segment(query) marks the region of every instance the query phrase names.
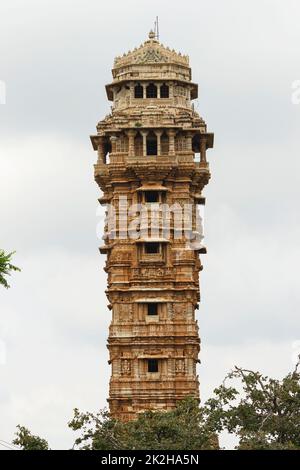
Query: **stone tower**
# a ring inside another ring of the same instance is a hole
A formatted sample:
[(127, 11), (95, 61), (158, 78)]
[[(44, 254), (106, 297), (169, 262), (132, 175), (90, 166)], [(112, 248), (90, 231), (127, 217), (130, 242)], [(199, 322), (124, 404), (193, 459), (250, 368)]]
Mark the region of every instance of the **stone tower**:
[(114, 60), (112, 83), (106, 86), (108, 100), (112, 101), (111, 113), (97, 125), (97, 134), (90, 137), (94, 148), (99, 153), (95, 169), (95, 179), (104, 194), (98, 201), (106, 207), (106, 227), (100, 252), (107, 255), (105, 271), (108, 275), (107, 295), (112, 315), (108, 341), (111, 370), (109, 398), (110, 410), (113, 416), (125, 420), (134, 418), (138, 412), (148, 409), (173, 409), (179, 399), (189, 395), (199, 398), (199, 384), (196, 372), (200, 343), (195, 312), (200, 301), (199, 274), (202, 268), (199, 254), (207, 252), (201, 243), (203, 237), (198, 223), (199, 205), (206, 203), (201, 190), (209, 182), (210, 175), (205, 149), (213, 147), (213, 134), (207, 132), (206, 124), (194, 109), (192, 102), (198, 95), (198, 85), (192, 82), (189, 58), (165, 47), (157, 39), (151, 31), (148, 38), (140, 47)]

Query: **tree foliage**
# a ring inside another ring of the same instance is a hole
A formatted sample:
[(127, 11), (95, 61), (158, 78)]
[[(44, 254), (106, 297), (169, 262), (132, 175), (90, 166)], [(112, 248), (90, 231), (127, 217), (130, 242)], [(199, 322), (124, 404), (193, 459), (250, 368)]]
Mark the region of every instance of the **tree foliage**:
[[(222, 430), (236, 435), (239, 443), (235, 449), (300, 450), (300, 374), (298, 370), (300, 366), (300, 358), (294, 370), (281, 380), (270, 378), (257, 372), (237, 367), (226, 376), (221, 386), (214, 390), (214, 396), (201, 407), (194, 398), (189, 397), (179, 402), (177, 408), (171, 411), (147, 411), (138, 415), (137, 419), (127, 422), (123, 422), (112, 418), (107, 411), (101, 410), (97, 413), (83, 413), (75, 408), (73, 418), (68, 424), (78, 435), (72, 448), (86, 450), (190, 450), (219, 449), (218, 435)], [(14, 443), (26, 450), (48, 450), (48, 444), (45, 440), (33, 435), (26, 428), (19, 426)]]
[(5, 250), (0, 249), (0, 285), (5, 286), (3, 287), (8, 288), (10, 287), (7, 281), (6, 277), (11, 275), (12, 270), (13, 271), (20, 271), (20, 269), (12, 264), (11, 263), (11, 259), (14, 253), (14, 252), (7, 254), (3, 251)]
[(197, 400), (188, 397), (180, 402), (175, 410), (169, 411), (149, 411), (139, 414), (138, 419), (127, 422), (123, 422), (110, 418), (109, 414), (103, 410), (96, 414), (88, 413), (80, 413), (78, 409), (74, 409), (74, 417), (68, 426), (75, 431), (80, 431), (81, 435), (75, 441), (75, 448), (99, 450), (131, 450), (135, 449), (160, 450), (178, 450), (182, 449), (189, 450), (214, 449), (218, 446), (216, 435), (207, 423), (203, 411), (199, 406)]
[(26, 427), (18, 425), (17, 428), (16, 436), (13, 441), (13, 444), (20, 447), (23, 450), (49, 450), (48, 442), (44, 439), (39, 437), (32, 434)]
[[(206, 403), (207, 413), (212, 427), (217, 431), (226, 430), (230, 433), (234, 433), (239, 439), (238, 450), (247, 449), (300, 450), (300, 375), (298, 371), (299, 365), (299, 360), (295, 369), (280, 381), (263, 375), (261, 373), (236, 367), (229, 373), (220, 387), (215, 390), (215, 396)], [(234, 386), (227, 383), (232, 382), (239, 384)]]

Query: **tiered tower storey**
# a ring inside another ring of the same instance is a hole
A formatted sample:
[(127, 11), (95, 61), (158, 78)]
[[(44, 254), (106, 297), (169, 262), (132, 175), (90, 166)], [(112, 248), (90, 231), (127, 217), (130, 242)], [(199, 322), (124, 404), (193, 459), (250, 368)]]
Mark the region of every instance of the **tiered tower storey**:
[[(165, 47), (157, 39), (151, 31), (148, 40), (138, 48), (114, 60), (112, 83), (106, 86), (108, 99), (113, 102), (111, 114), (97, 124), (97, 134), (90, 137), (94, 148), (99, 153), (95, 169), (95, 179), (104, 194), (98, 201), (108, 207), (103, 246), (99, 250), (107, 256), (105, 271), (108, 275), (107, 295), (112, 315), (108, 341), (111, 369), (109, 399), (110, 411), (114, 417), (126, 420), (136, 417), (137, 413), (149, 409), (173, 410), (179, 400), (188, 395), (199, 398), (199, 384), (196, 368), (200, 347), (200, 342), (195, 312), (200, 302), (199, 273), (202, 268), (199, 254), (207, 252), (201, 243), (202, 235), (198, 222), (199, 207), (206, 202), (201, 192), (211, 177), (205, 151), (213, 146), (213, 134), (207, 132), (206, 124), (194, 109), (192, 102), (198, 95), (198, 85), (192, 82), (189, 58)], [(182, 208), (182, 226), (189, 220), (191, 225), (180, 232), (178, 225)], [(150, 226), (147, 212), (155, 214)], [(185, 207), (192, 208), (191, 217), (189, 210), (185, 211)]]

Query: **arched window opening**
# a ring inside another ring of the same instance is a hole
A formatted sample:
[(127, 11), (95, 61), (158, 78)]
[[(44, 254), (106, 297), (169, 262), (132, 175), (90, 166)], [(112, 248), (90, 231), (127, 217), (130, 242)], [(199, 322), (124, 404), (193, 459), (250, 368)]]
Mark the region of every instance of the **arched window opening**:
[(157, 98), (157, 88), (155, 84), (153, 83), (151, 83), (147, 86), (146, 91), (146, 97), (149, 98)]
[(135, 86), (134, 91), (134, 97), (137, 98), (143, 98), (143, 88), (141, 84), (139, 83)]
[(169, 98), (169, 86), (164, 83), (160, 88), (160, 97), (163, 98)]
[(161, 155), (168, 155), (169, 153), (169, 139), (168, 135), (164, 132), (161, 137)]
[(143, 139), (140, 133), (137, 133), (137, 136), (136, 134), (134, 144), (135, 150), (135, 156), (143, 156)]
[(157, 155), (157, 137), (154, 132), (151, 131), (147, 136), (147, 142), (146, 140), (147, 146), (147, 155)]

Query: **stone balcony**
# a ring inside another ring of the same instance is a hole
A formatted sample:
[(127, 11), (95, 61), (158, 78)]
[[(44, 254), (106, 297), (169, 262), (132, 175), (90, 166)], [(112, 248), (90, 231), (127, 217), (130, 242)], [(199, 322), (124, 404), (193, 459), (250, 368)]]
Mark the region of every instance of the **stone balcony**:
[(128, 153), (110, 153), (107, 164), (99, 161), (94, 165), (95, 171), (95, 175), (103, 175), (107, 173), (109, 168), (121, 166), (141, 166), (148, 165), (177, 166), (189, 164), (194, 164), (196, 168), (206, 172), (209, 170), (209, 166), (208, 162), (196, 161), (193, 153), (183, 152), (177, 152), (176, 155), (155, 155), (133, 156), (129, 156)]

